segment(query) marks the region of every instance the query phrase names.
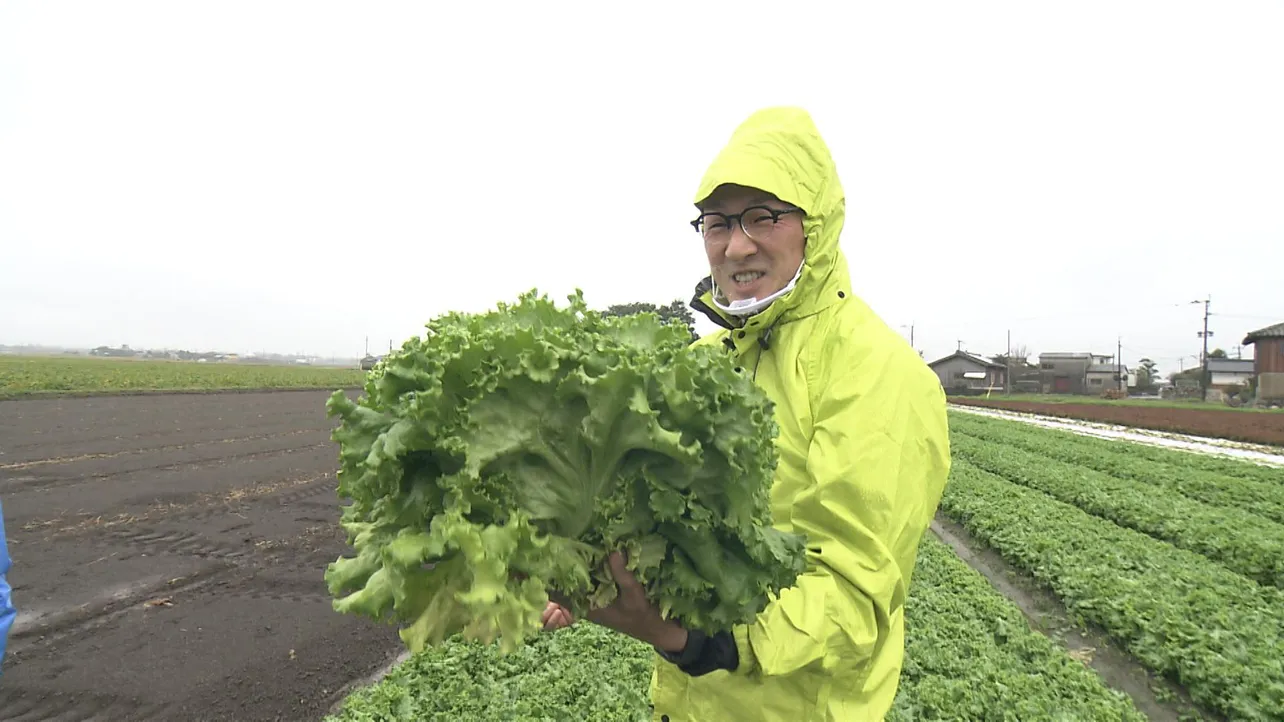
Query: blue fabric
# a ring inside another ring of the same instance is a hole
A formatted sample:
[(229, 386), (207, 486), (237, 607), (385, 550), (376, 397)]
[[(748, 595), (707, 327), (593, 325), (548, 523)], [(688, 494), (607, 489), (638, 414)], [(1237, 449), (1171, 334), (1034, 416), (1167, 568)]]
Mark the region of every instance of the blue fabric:
[(3, 517), (3, 506), (0, 504), (0, 669), (2, 669), (8, 634), (16, 614), (16, 610), (13, 606), (10, 593), (10, 587), (6, 579), (11, 563), (7, 548)]

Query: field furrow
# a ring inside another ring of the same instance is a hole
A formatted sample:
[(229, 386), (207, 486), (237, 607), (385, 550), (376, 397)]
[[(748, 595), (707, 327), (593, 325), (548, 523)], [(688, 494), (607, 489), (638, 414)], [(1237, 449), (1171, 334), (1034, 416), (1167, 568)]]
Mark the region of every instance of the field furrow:
[(956, 459), (942, 509), (972, 534), (1047, 587), (1083, 620), (1098, 625), (1146, 666), (1184, 686), (1195, 701), (1237, 720), (1276, 720), (1284, 717), (1284, 603), (1274, 589), (1266, 589), (1208, 559), (1100, 518), (1044, 494), (985, 471), (962, 459)]
[(1040, 491), (1091, 514), (1195, 552), (1259, 583), (1284, 587), (1284, 526), (1242, 510), (1213, 507), (1138, 481), (1117, 478), (1083, 467), (1043, 457), (1036, 453), (955, 433), (951, 439), (954, 457), (1012, 482)]
[(1145, 720), (1126, 695), (1108, 688), (1093, 670), (1068, 655), (1067, 650), (1032, 628), (1023, 613), (943, 543), (930, 534), (922, 540), (906, 610), (907, 627), (906, 658), (898, 699), (889, 720), (922, 720), (983, 719), (997, 709), (1020, 720), (1075, 719)]

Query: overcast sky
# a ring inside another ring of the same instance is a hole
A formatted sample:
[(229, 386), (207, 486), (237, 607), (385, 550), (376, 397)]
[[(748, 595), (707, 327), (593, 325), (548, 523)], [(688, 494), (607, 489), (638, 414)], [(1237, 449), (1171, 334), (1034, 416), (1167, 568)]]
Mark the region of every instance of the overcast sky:
[(704, 168), (744, 116), (769, 104), (799, 104), (811, 111), (835, 155), (847, 194), (848, 221), (842, 238), (857, 292), (932, 359), (963, 347), (987, 355), (1003, 352), (1007, 334), (1030, 351), (1112, 351), (1121, 335), (1127, 363), (1148, 355), (1166, 372), (1194, 362), (1203, 309), (1188, 302), (1212, 295), (1214, 342), (1232, 352), (1246, 331), (1284, 320), (1284, 5), (1278, 2), (842, 3), (650, 2), (622, 12), (602, 3), (6, 2), (0, 5), (0, 343), (99, 345), (355, 355), (419, 333), (424, 322), (447, 309), (481, 310), (535, 286), (560, 298), (580, 286), (592, 305), (685, 298), (708, 267), (691, 219), (693, 192)]

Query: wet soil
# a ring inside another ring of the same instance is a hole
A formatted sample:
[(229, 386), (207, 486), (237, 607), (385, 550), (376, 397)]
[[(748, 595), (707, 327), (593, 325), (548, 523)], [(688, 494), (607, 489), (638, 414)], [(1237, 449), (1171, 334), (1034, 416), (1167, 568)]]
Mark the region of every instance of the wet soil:
[(321, 718), (352, 683), (385, 666), (402, 648), (393, 627), (333, 612), (323, 578), (326, 564), (349, 551), (340, 528), (334, 473), (338, 457), (323, 406), (329, 391), (276, 393), (190, 394), (40, 399), (0, 401), (0, 490), (13, 565), (9, 578), (18, 612), (0, 682), (0, 718), (11, 720), (307, 720)]
[(1064, 418), (1079, 419), (1103, 423), (1276, 446), (1284, 446), (1284, 413), (1272, 413), (1213, 409), (1129, 406), (1011, 401), (965, 397), (951, 397), (950, 401), (955, 404), (999, 409)]

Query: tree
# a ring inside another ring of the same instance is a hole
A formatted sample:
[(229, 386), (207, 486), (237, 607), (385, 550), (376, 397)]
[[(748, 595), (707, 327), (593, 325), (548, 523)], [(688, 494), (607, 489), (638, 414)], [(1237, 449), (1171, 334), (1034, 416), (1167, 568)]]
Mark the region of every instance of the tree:
[(699, 338), (695, 330), (695, 319), (687, 305), (682, 300), (675, 300), (666, 306), (660, 306), (650, 303), (640, 302), (612, 305), (602, 312), (607, 315), (622, 316), (649, 312), (657, 314), (663, 322), (678, 321), (687, 326), (693, 341)]
[(1148, 358), (1144, 358), (1139, 361), (1137, 372), (1138, 377), (1137, 382), (1138, 388), (1142, 390), (1149, 391), (1154, 389), (1156, 379), (1160, 378), (1159, 371), (1156, 363), (1152, 360)]
[[(1014, 345), (1010, 352), (1011, 365), (1014, 370), (1018, 370), (1031, 365), (1028, 359), (1030, 354), (1027, 346), (1023, 345)], [(992, 357), (992, 361), (1006, 366), (1008, 364), (1009, 354), (999, 354)]]
[(1208, 354), (1209, 358), (1223, 359), (1227, 358), (1227, 354), (1224, 350), (1220, 348), (1216, 348)]

